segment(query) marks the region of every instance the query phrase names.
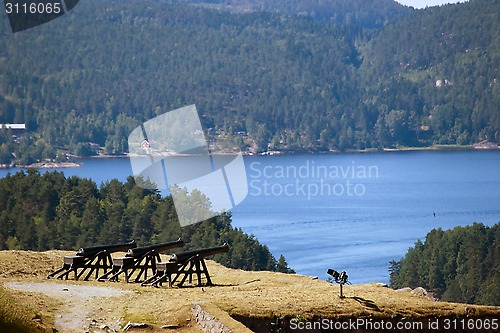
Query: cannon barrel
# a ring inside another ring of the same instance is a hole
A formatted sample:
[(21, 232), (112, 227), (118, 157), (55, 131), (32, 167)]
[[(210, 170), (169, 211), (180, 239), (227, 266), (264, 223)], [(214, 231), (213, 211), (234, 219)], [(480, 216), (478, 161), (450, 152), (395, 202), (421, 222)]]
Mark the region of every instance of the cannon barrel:
[(172, 254), (169, 260), (169, 262), (175, 263), (179, 263), (184, 262), (188, 260), (194, 256), (198, 255), (204, 258), (213, 255), (220, 253), (226, 253), (229, 251), (229, 247), (227, 243), (225, 243), (221, 246), (215, 247), (189, 251)]
[(180, 237), (179, 239), (173, 242), (159, 244), (139, 247), (129, 249), (125, 256), (125, 257), (132, 258), (137, 258), (142, 256), (154, 250), (155, 252), (159, 253), (170, 249), (182, 247), (186, 244), (182, 241)]
[(77, 256), (87, 257), (91, 257), (103, 251), (110, 253), (122, 251), (126, 251), (132, 248), (135, 248), (137, 245), (134, 240), (130, 241), (130, 242), (126, 243), (107, 245), (95, 246), (80, 248), (77, 253)]

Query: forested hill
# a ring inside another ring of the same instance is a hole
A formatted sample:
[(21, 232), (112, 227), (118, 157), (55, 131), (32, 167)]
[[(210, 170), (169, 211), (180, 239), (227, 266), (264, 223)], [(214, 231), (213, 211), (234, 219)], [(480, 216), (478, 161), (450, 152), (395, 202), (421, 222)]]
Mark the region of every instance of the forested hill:
[[(433, 7), (418, 11), (401, 21), (388, 26), (364, 48), (361, 72), (368, 87), (366, 96), (372, 96), (372, 106), (379, 109), (379, 117), (394, 118), (412, 126), (403, 125), (395, 131), (416, 129), (417, 139), (421, 128), (431, 133), (420, 132), (426, 135), (432, 135), (433, 141), (448, 144), (466, 144), (483, 139), (493, 141), (500, 139), (500, 87), (498, 83), (500, 71), (500, 2), (493, 0), (474, 0), (467, 3), (450, 6)], [(389, 135), (385, 144), (399, 140)]]
[(255, 238), (231, 226), (231, 214), (225, 213), (197, 224), (182, 228), (179, 223), (171, 196), (163, 197), (136, 185), (132, 176), (124, 184), (115, 179), (97, 186), (92, 180), (78, 177), (65, 177), (63, 173), (49, 172), (43, 174), (31, 169), (26, 172), (19, 172), (0, 179), (0, 250), (9, 249), (20, 249), (41, 251), (51, 249), (62, 249), (69, 250), (91, 245), (120, 243), (133, 239), (141, 246), (175, 241), (180, 236), (186, 244), (184, 250), (219, 246), (226, 242), (230, 247), (229, 253), (213, 256), (215, 260), (228, 267), (250, 270), (267, 270), (285, 272), (294, 272), (288, 267), (283, 255), (277, 262), (266, 246), (259, 243)]
[(308, 16), (318, 20), (327, 21), (333, 21), (342, 24), (360, 26), (364, 28), (372, 28), (379, 27), (403, 17), (411, 13), (414, 9), (402, 5), (392, 0), (374, 0), (370, 1), (362, 0), (291, 0), (284, 1), (274, 0), (234, 0), (230, 1), (224, 0), (173, 0), (174, 3), (182, 3), (203, 5), (209, 8), (217, 8), (241, 12), (256, 11), (264, 11), (287, 15), (295, 15)]
[[(416, 11), (387, 1), (341, 1), (293, 1), (285, 8), (280, 1), (262, 1), (262, 10), (228, 11), (163, 0), (132, 1), (88, 0), (81, 3), (67, 15), (44, 25), (16, 34), (4, 34), (0, 39), (0, 123), (26, 123), (30, 134), (12, 141), (12, 133), (0, 130), (0, 164), (9, 163), (14, 157), (25, 165), (41, 157), (55, 157), (54, 148), (67, 148), (80, 155), (91, 154), (89, 142), (103, 146), (105, 153), (118, 154), (127, 151), (127, 136), (138, 124), (159, 114), (187, 104), (197, 104), (205, 127), (218, 130), (220, 140), (231, 140), (247, 148), (263, 151), (270, 149), (316, 151), (444, 144), (468, 144), (484, 140), (494, 141), (500, 129), (499, 94), (496, 76), (499, 68), (499, 22), (500, 2), (491, 0), (473, 0), (467, 3)], [(330, 7), (330, 20), (316, 17), (323, 5)], [(1, 29), (8, 30), (8, 21), (3, 17)], [(373, 13), (374, 22), (366, 21), (367, 13)], [(234, 136), (234, 131), (249, 135)]]
[(459, 227), (449, 230), (435, 229), (428, 233), (424, 243), (417, 241), (414, 247), (410, 248), (403, 260), (391, 262), (391, 286), (396, 288), (420, 286), (432, 291), (434, 295), (446, 301), (492, 305), (500, 305), (500, 223), (488, 227), (482, 224), (475, 223), (471, 226)]

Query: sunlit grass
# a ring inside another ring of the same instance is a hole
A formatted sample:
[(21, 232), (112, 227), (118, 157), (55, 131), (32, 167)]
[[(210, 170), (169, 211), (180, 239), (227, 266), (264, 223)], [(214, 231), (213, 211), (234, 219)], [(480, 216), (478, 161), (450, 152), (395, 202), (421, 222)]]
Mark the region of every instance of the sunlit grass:
[(0, 331), (3, 333), (41, 332), (47, 332), (45, 326), (37, 321), (41, 319), (41, 314), (35, 310), (21, 305), (13, 298), (8, 290), (0, 286)]
[[(112, 300), (97, 298), (91, 302), (81, 304), (90, 308), (91, 318), (103, 318), (106, 323), (120, 321), (122, 328), (128, 321), (146, 323), (151, 326), (151, 332), (163, 332), (162, 326), (169, 325), (179, 326), (174, 332), (200, 332), (191, 314), (192, 303), (202, 303), (204, 308), (235, 332), (246, 332), (239, 322), (232, 319), (236, 317), (266, 319), (279, 317), (311, 319), (316, 318), (357, 318), (361, 317), (380, 318), (404, 317), (409, 318), (442, 317), (458, 317), (466, 315), (466, 308), (474, 308), (474, 316), (499, 316), (500, 307), (492, 307), (432, 301), (409, 292), (398, 292), (376, 283), (345, 286), (343, 292), (346, 298), (340, 299), (338, 285), (306, 276), (267, 272), (250, 272), (227, 268), (212, 261), (206, 261), (215, 287), (168, 288), (165, 284), (162, 288), (142, 287), (137, 284), (124, 282), (106, 283), (91, 281), (47, 281), (46, 276), (61, 264), (63, 256), (73, 252), (57, 251), (38, 252), (22, 251), (0, 251), (0, 281), (63, 283), (91, 286), (104, 286), (132, 291)], [(49, 321), (64, 310), (64, 299), (61, 304), (37, 294), (35, 303), (30, 293), (13, 291), (2, 287), (0, 291), (0, 332), (46, 332), (43, 326), (53, 327)], [(42, 313), (43, 324), (32, 320), (40, 315), (36, 312)]]

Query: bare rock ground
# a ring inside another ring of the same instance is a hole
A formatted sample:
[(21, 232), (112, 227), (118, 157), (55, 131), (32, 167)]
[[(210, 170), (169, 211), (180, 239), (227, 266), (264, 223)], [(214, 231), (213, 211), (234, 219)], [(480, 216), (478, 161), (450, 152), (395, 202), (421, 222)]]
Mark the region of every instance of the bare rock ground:
[(113, 302), (113, 297), (116, 297), (131, 293), (130, 291), (109, 287), (87, 286), (59, 283), (17, 282), (8, 282), (3, 285), (8, 288), (27, 292), (40, 293), (44, 294), (62, 301), (64, 305), (60, 313), (56, 314), (55, 319), (55, 325), (60, 332), (116, 332), (120, 330), (120, 319), (109, 322), (102, 316), (103, 309), (99, 306), (103, 303), (103, 298), (111, 298), (105, 301), (108, 304)]

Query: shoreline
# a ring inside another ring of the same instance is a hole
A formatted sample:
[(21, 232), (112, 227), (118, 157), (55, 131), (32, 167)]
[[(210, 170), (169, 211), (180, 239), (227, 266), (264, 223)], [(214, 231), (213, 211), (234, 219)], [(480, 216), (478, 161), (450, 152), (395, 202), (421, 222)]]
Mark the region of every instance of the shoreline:
[(355, 149), (340, 150), (320, 151), (300, 150), (302, 151), (271, 151), (259, 153), (251, 153), (249, 154), (244, 152), (243, 155), (263, 156), (266, 155), (288, 155), (297, 154), (312, 155), (316, 154), (320, 155), (335, 154), (358, 154), (381, 153), (406, 152), (421, 151), (431, 151), (439, 152), (448, 151), (452, 152), (467, 151), (500, 151), (500, 146), (490, 147), (486, 147), (471, 145), (464, 146), (450, 145), (433, 145), (435, 146), (419, 147), (410, 147), (388, 148), (379, 149), (375, 148), (369, 148), (361, 150)]
[[(447, 151), (451, 152), (466, 151), (500, 151), (500, 147), (495, 144), (484, 145), (478, 144), (464, 146), (450, 145), (437, 145), (425, 147), (410, 147), (388, 148), (379, 149), (375, 148), (370, 148), (361, 150), (349, 149), (342, 151), (338, 150), (322, 151), (310, 151), (305, 150), (301, 151), (269, 151), (257, 153), (246, 151), (240, 152), (244, 156), (266, 156), (287, 155), (304, 154), (302, 155), (353, 154), (389, 153), (423, 151), (434, 151), (438, 152)], [(4, 164), (0, 165), (0, 169), (10, 169), (14, 168), (29, 169), (27, 168), (44, 169), (75, 168), (83, 166), (83, 163), (76, 162), (39, 162), (28, 165), (16, 165), (12, 164), (8, 165)], [(83, 156), (69, 155), (76, 160), (89, 159), (110, 159), (121, 158), (140, 157), (141, 155), (127, 154), (118, 155), (109, 155)], [(238, 155), (231, 152), (212, 152), (211, 155), (216, 156), (229, 156)], [(180, 154), (171, 153), (167, 154), (159, 154), (153, 156), (163, 156), (180, 157), (193, 156), (186, 154)], [(145, 158), (150, 155), (144, 155)]]
[(13, 166), (15, 167), (23, 169), (27, 169), (32, 168), (37, 169), (66, 168), (74, 168), (83, 166), (83, 163), (67, 162), (40, 162), (28, 165), (23, 165)]

